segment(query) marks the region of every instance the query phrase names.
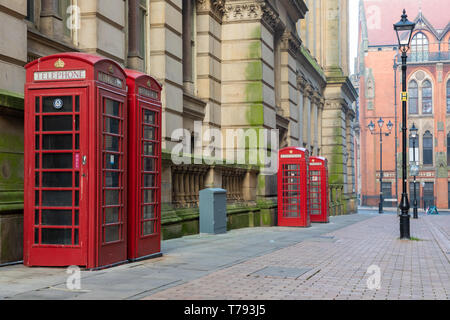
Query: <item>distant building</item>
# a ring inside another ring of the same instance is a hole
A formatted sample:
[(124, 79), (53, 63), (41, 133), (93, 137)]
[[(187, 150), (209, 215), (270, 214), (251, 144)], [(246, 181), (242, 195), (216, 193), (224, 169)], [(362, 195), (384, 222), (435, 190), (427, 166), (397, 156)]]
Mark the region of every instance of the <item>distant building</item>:
[[(361, 174), (361, 183), (362, 205), (378, 206), (380, 184), (379, 137), (371, 134), (367, 126), (371, 120), (375, 123), (381, 117), (385, 120), (385, 124), (390, 120), (396, 124), (390, 136), (383, 139), (383, 191), (386, 206), (397, 205), (402, 193), (401, 182), (401, 70), (399, 66), (401, 62), (393, 24), (399, 21), (404, 8), (409, 20), (417, 23), (413, 33), (408, 59), (407, 77), (408, 99), (407, 107), (408, 129), (414, 124), (418, 129), (418, 138), (416, 142), (415, 158), (420, 167), (417, 185), (418, 205), (423, 208), (433, 204), (440, 208), (450, 208), (450, 24), (449, 13), (450, 2), (437, 0), (415, 1), (360, 0), (360, 13), (359, 51), (357, 68), (360, 81)], [(408, 140), (408, 164), (414, 157), (412, 139)], [(413, 183), (408, 170), (409, 188), (409, 200), (412, 205)], [(395, 140), (397, 134), (397, 145)]]

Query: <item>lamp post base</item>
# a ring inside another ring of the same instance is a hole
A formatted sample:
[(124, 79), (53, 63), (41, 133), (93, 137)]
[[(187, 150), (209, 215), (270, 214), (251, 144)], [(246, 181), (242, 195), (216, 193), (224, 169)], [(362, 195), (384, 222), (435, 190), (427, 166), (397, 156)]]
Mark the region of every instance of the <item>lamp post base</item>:
[(400, 220), (400, 239), (410, 239), (410, 217), (409, 213), (410, 205), (408, 199), (408, 197), (406, 193), (402, 193), (402, 197), (400, 206), (399, 206), (401, 211)]
[(410, 239), (410, 217), (407, 213), (406, 215), (402, 213), (400, 216), (400, 239)]

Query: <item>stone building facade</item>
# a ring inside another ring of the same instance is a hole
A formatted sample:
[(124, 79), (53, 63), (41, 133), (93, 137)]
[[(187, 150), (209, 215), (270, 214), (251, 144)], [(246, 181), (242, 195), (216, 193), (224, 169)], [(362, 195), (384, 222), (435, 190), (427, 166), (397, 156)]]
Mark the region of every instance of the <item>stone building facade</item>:
[(348, 1), (334, 0), (307, 0), (306, 3), (309, 9), (309, 13), (306, 18), (298, 22), (298, 29), (301, 38), (315, 60), (322, 70), (326, 83), (322, 93), (324, 103), (320, 113), (319, 130), (321, 131), (320, 154), (328, 159), (329, 173), (329, 181), (336, 204), (334, 212), (339, 213), (353, 212), (357, 210), (357, 185), (355, 149), (356, 138), (354, 133), (357, 128), (356, 109), (356, 102), (358, 94), (349, 77), (349, 50), (348, 39), (349, 35), (348, 14)]
[[(260, 162), (254, 164), (226, 163), (225, 156), (231, 147), (226, 141), (216, 140), (210, 132), (238, 130), (246, 134), (251, 130), (279, 130), (278, 139), (269, 143), (278, 146), (304, 146), (313, 154), (328, 157), (330, 169), (330, 214), (344, 214), (355, 210), (355, 186), (353, 150), (352, 145), (355, 91), (348, 78), (347, 27), (347, 0), (308, 1), (298, 0), (94, 0), (0, 0), (0, 169), (0, 263), (21, 259), (23, 207), (23, 87), (25, 80), (24, 64), (43, 56), (64, 51), (83, 51), (113, 59), (123, 66), (152, 74), (162, 85), (162, 146), (163, 150), (162, 195), (163, 208), (162, 213), (163, 235), (165, 239), (198, 232), (198, 191), (207, 187), (221, 187), (227, 189), (228, 207), (228, 228), (276, 224), (276, 175), (262, 174), (263, 168)], [(210, 157), (223, 161), (210, 162), (200, 156), (208, 144), (216, 147)], [(181, 146), (184, 162), (174, 163), (172, 152)], [(321, 35), (320, 41), (313, 40)]]
[[(418, 130), (418, 138), (415, 143), (416, 149), (413, 149), (412, 139), (408, 138), (408, 164), (415, 158), (420, 168), (416, 181), (417, 198), (419, 209), (434, 205), (440, 208), (450, 208), (450, 121), (450, 49), (449, 45), (450, 33), (450, 22), (447, 15), (441, 13), (450, 9), (450, 3), (435, 0), (423, 1), (400, 1), (393, 6), (391, 1), (375, 1), (365, 0), (360, 2), (360, 37), (359, 41), (358, 74), (360, 86), (361, 134), (361, 168), (365, 168), (362, 178), (362, 205), (378, 206), (380, 188), (379, 137), (371, 135), (367, 126), (370, 121), (376, 122), (381, 116), (386, 123), (390, 120), (395, 125), (391, 135), (383, 138), (383, 183), (382, 190), (384, 197), (393, 201), (385, 201), (384, 206), (396, 206), (400, 200), (402, 191), (401, 168), (401, 79), (401, 59), (397, 49), (398, 45), (392, 25), (399, 20), (404, 7), (409, 20), (416, 23), (407, 60), (407, 78), (408, 100), (407, 104), (408, 130), (414, 125)], [(408, 186), (409, 200), (412, 207), (414, 183), (408, 168)]]

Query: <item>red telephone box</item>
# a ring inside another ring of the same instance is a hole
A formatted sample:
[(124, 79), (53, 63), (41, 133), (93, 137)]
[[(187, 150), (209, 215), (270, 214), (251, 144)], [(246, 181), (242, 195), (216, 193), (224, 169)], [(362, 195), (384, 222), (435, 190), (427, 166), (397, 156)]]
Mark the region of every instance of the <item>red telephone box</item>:
[(328, 207), (328, 180), (327, 159), (322, 157), (310, 157), (309, 168), (309, 177), (310, 183), (309, 187), (310, 193), (310, 214), (311, 222), (329, 222)]
[(129, 133), (128, 192), (128, 201), (129, 205), (128, 218), (128, 259), (133, 261), (153, 257), (161, 256), (160, 234), (161, 224), (161, 94), (161, 87), (155, 79), (141, 72), (126, 69), (128, 92), (129, 120)]
[(62, 53), (41, 58), (26, 65), (25, 106), (25, 151), (24, 244), (24, 264), (30, 266), (56, 266), (79, 265), (90, 269), (113, 265), (127, 260), (127, 239), (126, 218), (127, 119), (126, 76), (122, 68), (111, 60), (84, 53)]
[(309, 205), (308, 202), (309, 194), (308, 187), (309, 183), (308, 176), (309, 152), (307, 149), (298, 147), (289, 147), (279, 150), (278, 177), (278, 226), (287, 226), (306, 227), (310, 226), (310, 219), (308, 209)]

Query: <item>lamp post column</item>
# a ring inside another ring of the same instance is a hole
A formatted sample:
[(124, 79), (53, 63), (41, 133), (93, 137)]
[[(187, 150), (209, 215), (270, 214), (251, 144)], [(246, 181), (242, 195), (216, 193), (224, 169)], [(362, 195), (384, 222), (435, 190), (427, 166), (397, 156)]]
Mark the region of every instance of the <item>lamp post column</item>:
[(383, 201), (382, 184), (383, 177), (382, 160), (382, 130), (380, 127), (380, 190), (379, 209), (379, 214), (383, 213)]
[[(416, 192), (416, 175), (414, 175), (414, 194), (413, 211), (413, 217), (414, 219), (418, 219), (417, 201)], [(413, 161), (415, 165), (415, 140), (416, 138), (414, 136), (413, 141)]]
[[(400, 239), (410, 239), (410, 218), (409, 211), (410, 205), (408, 200), (407, 189), (407, 169), (406, 156), (407, 152), (406, 145), (407, 143), (406, 139), (407, 127), (406, 104), (406, 99), (402, 99), (402, 195), (400, 205), (401, 214), (400, 217)], [(407, 59), (406, 51), (402, 51), (402, 91), (406, 93), (406, 71), (407, 67), (406, 63)]]

